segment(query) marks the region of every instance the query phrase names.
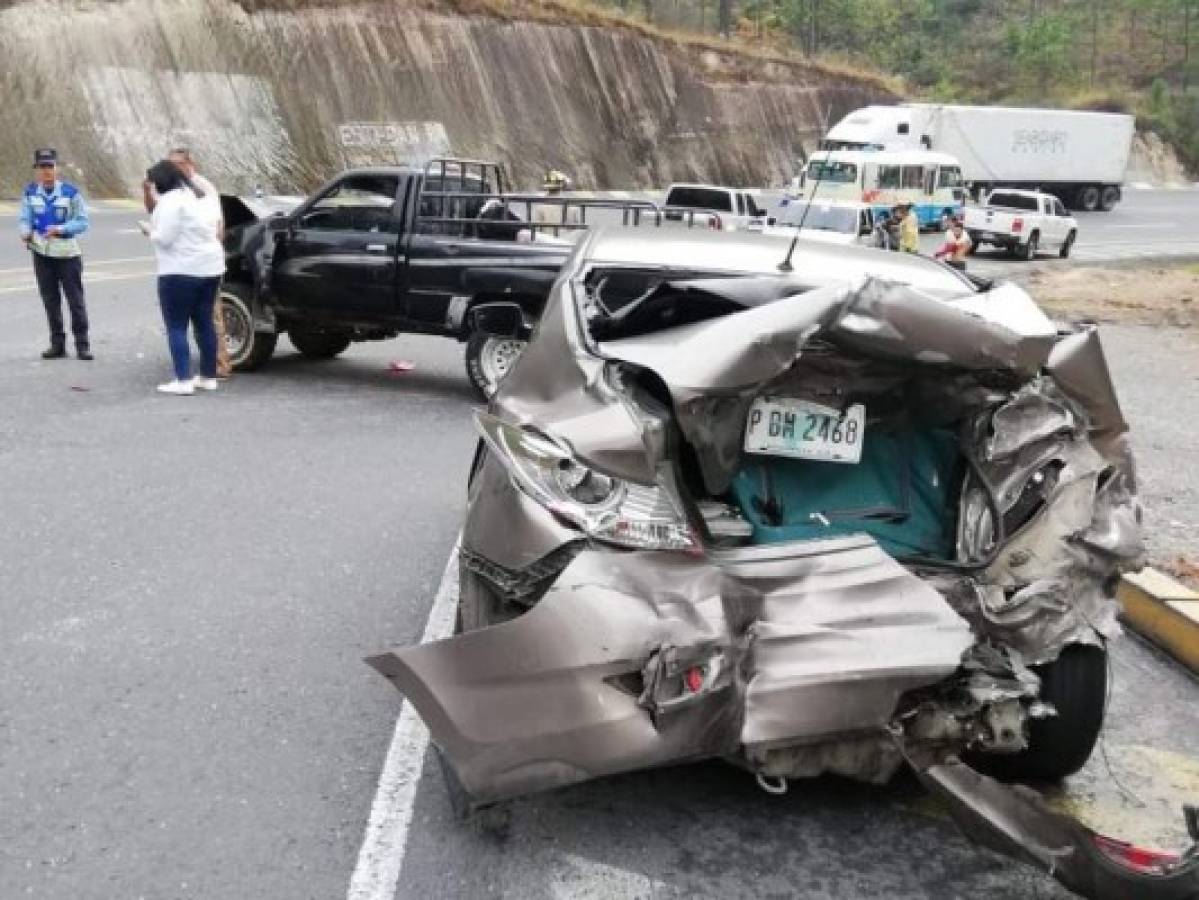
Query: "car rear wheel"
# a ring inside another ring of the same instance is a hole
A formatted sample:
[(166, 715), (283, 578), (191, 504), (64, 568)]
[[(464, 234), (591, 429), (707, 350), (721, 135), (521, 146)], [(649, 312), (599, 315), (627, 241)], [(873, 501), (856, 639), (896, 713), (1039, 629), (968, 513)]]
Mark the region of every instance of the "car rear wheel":
[(276, 347), (278, 335), (274, 333), (256, 331), (252, 309), (252, 287), (238, 282), (229, 282), (222, 285), (218, 298), (225, 331), (225, 337), (230, 363), (234, 370), (242, 372), (258, 369), (270, 359)]
[(316, 359), (330, 359), (345, 351), (352, 342), (348, 336), (334, 332), (328, 332), (291, 328), (288, 333), (290, 341), (302, 355)]
[(1092, 212), (1098, 209), (1101, 199), (1101, 195), (1099, 187), (1093, 185), (1089, 185), (1082, 188), (1078, 191), (1078, 200), (1079, 208), (1088, 212)]
[(1074, 243), (1076, 239), (1076, 231), (1072, 230), (1068, 235), (1059, 250), (1059, 256), (1064, 259), (1069, 257)]
[(1056, 716), (1032, 720), (1029, 724), (1029, 747), (1019, 753), (1007, 755), (993, 754), (980, 757), (977, 761), (980, 768), (997, 777), (1010, 780), (1052, 781), (1074, 774), (1086, 763), (1098, 739), (1104, 718), (1107, 692), (1107, 655), (1105, 649), (1089, 645), (1070, 645), (1052, 662), (1032, 668), (1042, 680), (1040, 696), (1043, 701), (1053, 705), (1057, 712)]
[(466, 343), (465, 363), (468, 379), (481, 399), (487, 400), (494, 394), (503, 378), (509, 373), (528, 342), (519, 338), (490, 335), (474, 331)]
[(1019, 248), (1019, 252), (1020, 258), (1027, 261), (1035, 258), (1039, 249), (1039, 232), (1033, 232), (1030, 236), (1028, 242)]

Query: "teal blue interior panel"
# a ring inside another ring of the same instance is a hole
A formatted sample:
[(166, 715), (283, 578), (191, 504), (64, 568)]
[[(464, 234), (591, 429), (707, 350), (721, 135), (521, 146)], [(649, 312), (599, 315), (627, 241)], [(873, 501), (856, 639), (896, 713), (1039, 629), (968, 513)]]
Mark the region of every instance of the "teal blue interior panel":
[(922, 556), (946, 559), (953, 557), (958, 485), (963, 464), (955, 435), (946, 429), (917, 429), (907, 424), (869, 422), (859, 464), (832, 463), (745, 453), (743, 463), (732, 484), (734, 499), (754, 528), (753, 543), (762, 544), (862, 533), (871, 534), (887, 552), (897, 557)]

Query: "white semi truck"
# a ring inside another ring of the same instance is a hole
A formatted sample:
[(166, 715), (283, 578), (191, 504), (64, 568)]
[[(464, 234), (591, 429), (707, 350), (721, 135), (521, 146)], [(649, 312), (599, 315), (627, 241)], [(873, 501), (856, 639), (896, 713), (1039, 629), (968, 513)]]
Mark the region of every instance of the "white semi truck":
[(1052, 193), (1070, 207), (1087, 211), (1110, 210), (1119, 202), (1134, 132), (1134, 117), (1120, 114), (1047, 109), (911, 103), (894, 106), (871, 106), (853, 111), (828, 131), (820, 149), (928, 149), (950, 154), (960, 160), (964, 182), (979, 197), (1000, 186)]

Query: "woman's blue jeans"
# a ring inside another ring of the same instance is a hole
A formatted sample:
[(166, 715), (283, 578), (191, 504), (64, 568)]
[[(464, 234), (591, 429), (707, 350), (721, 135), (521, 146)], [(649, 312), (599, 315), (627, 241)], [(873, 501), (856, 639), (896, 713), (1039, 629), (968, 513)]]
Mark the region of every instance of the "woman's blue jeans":
[(203, 277), (172, 274), (158, 276), (158, 294), (176, 379), (184, 382), (191, 377), (191, 364), (188, 337), (188, 323), (192, 325), (196, 342), (200, 352), (200, 375), (206, 378), (216, 377), (216, 339), (213, 315), (220, 280), (219, 276)]

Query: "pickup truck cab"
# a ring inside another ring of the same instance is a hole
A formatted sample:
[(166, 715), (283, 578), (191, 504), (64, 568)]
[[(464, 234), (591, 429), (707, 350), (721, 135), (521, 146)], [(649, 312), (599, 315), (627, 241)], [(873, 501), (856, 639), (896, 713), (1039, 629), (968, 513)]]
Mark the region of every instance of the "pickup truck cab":
[(1077, 222), (1057, 197), (1046, 193), (1001, 188), (991, 193), (982, 207), (968, 207), (965, 212), (965, 226), (975, 249), (981, 244), (989, 244), (1003, 248), (1025, 260), (1033, 259), (1041, 249), (1056, 249), (1060, 257), (1068, 258), (1077, 236)]
[(869, 204), (849, 201), (807, 202), (801, 199), (786, 201), (777, 224), (763, 229), (768, 234), (793, 236), (796, 228), (800, 228), (801, 237), (818, 242), (843, 245), (876, 246), (874, 210)]
[[(573, 248), (573, 238), (594, 221), (638, 225), (642, 216), (661, 223), (654, 204), (505, 193), (503, 173), (496, 163), (441, 158), (420, 169), (401, 166), (357, 169), (338, 175), (305, 200), (275, 205), (223, 196), (226, 225), (226, 274), (220, 298), (233, 366), (239, 370), (257, 369), (270, 360), (280, 335), (286, 334), (299, 353), (316, 358), (333, 358), (355, 341), (387, 339), (405, 333), (444, 335), (466, 343), (466, 375), (481, 396), (488, 396), (520, 353), (560, 267)], [(519, 325), (509, 336), (497, 336), (473, 327), (479, 307), (500, 302), (519, 307)]]
[(767, 213), (758, 207), (752, 194), (747, 190), (704, 184), (673, 184), (668, 188), (664, 202), (664, 216), (669, 221), (681, 221), (686, 217), (690, 224), (704, 225), (712, 230), (733, 231), (760, 231), (767, 223)]

